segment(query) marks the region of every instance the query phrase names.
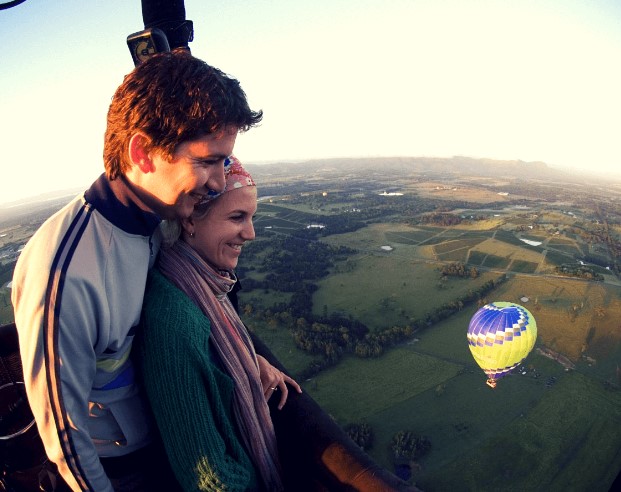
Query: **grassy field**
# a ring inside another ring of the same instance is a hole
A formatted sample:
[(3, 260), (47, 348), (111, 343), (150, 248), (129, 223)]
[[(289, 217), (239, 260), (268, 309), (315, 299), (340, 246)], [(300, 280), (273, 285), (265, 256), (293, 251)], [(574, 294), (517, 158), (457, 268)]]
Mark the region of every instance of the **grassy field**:
[[(538, 343), (570, 358), (577, 368), (569, 372), (560, 364), (533, 351), (524, 364), (528, 374), (516, 373), (504, 379), (494, 391), (485, 385), (485, 376), (472, 360), (465, 339), (467, 324), (476, 307), (468, 308), (456, 316), (417, 335), (420, 340), (412, 341), (373, 361), (349, 358), (305, 384), (306, 389), (341, 424), (364, 421), (373, 427), (376, 441), (370, 453), (384, 467), (391, 469), (390, 439), (398, 430), (411, 430), (430, 439), (434, 449), (417, 464), (414, 480), (425, 490), (511, 491), (534, 490), (606, 490), (621, 466), (621, 391), (605, 389), (606, 385), (619, 386), (618, 363), (621, 358), (621, 333), (618, 328), (621, 317), (621, 290), (617, 287), (577, 279), (531, 276), (544, 261), (541, 251), (502, 234), (502, 240), (465, 238), (431, 229), (393, 232), (386, 227), (372, 227), (371, 233), (361, 235), (367, 252), (390, 238), (396, 249), (388, 254), (367, 254), (358, 258), (355, 270), (323, 280), (314, 298), (315, 307), (325, 303), (329, 309), (351, 314), (373, 327), (398, 323), (401, 318), (420, 316), (422, 312), (455, 298), (470, 281), (451, 280), (447, 289), (437, 289), (438, 268), (420, 258), (448, 257), (468, 247), (470, 263), (514, 272), (509, 280), (488, 297), (526, 304), (538, 322)], [(357, 239), (344, 235), (337, 240), (349, 245)]]
[(358, 258), (353, 271), (334, 274), (318, 282), (320, 289), (313, 295), (313, 303), (315, 314), (322, 314), (326, 305), (328, 313), (341, 312), (351, 314), (372, 329), (406, 325), (414, 319), (422, 318), (434, 308), (446, 303), (466, 294), (470, 290), (474, 290), (491, 278), (496, 278), (499, 274), (483, 273), (476, 279), (466, 279), (452, 278), (439, 287), (440, 275), (436, 265), (408, 259), (407, 252), (397, 249), (387, 254), (370, 254)]
[(554, 385), (544, 391), (530, 383), (529, 401), (524, 403), (524, 412), (501, 413), (502, 409), (496, 402), (487, 402), (482, 413), (500, 421), (495, 432), (436, 470), (422, 470), (417, 482), (424, 490), (481, 491), (607, 491), (615, 477), (621, 463), (621, 398), (618, 391), (613, 393), (605, 390), (598, 384), (578, 373), (574, 372), (559, 377)]
[(467, 261), (468, 254), (471, 249), (487, 239), (482, 236), (480, 237), (474, 237), (466, 239), (446, 241), (446, 242), (434, 246), (434, 251), (438, 259), (442, 261), (458, 261), (464, 263)]
[[(441, 261), (456, 261), (507, 272), (511, 277), (486, 299), (523, 303), (536, 317), (538, 328), (537, 347), (550, 349), (571, 359), (575, 369), (567, 371), (564, 366), (534, 350), (523, 363), (525, 374), (515, 371), (492, 390), (485, 383), (486, 377), (473, 361), (466, 342), (466, 328), (477, 306), (470, 306), (448, 320), (417, 333), (416, 338), (372, 360), (347, 357), (302, 385), (339, 423), (368, 422), (374, 431), (375, 441), (369, 453), (382, 466), (393, 469), (390, 442), (396, 431), (409, 430), (429, 438), (433, 449), (413, 467), (413, 480), (426, 491), (606, 491), (621, 467), (621, 395), (618, 365), (621, 360), (621, 288), (601, 283), (538, 274), (553, 272), (553, 266), (574, 258), (581, 248), (575, 239), (547, 237), (545, 233), (528, 234), (525, 238), (544, 242), (541, 246), (529, 246), (509, 231), (497, 230), (494, 238), (489, 231), (413, 227), (392, 224), (374, 224), (356, 233), (330, 236), (321, 240), (333, 245), (344, 245), (358, 249), (359, 253), (337, 267), (331, 276), (321, 281), (313, 299), (316, 314), (334, 311), (357, 318), (373, 329), (402, 325), (455, 298), (490, 278), (485, 272), (477, 281), (451, 278), (441, 286), (438, 267)], [(299, 352), (283, 332), (263, 327), (265, 336), (271, 336), (277, 356), (294, 364)], [(380, 250), (384, 244), (395, 249), (387, 252)]]
[[(412, 227), (393, 224), (374, 224), (363, 229), (362, 233), (346, 234), (328, 237), (324, 239), (331, 244), (346, 245), (368, 252), (377, 252), (382, 245), (391, 246), (400, 254), (409, 258), (428, 259), (438, 261), (467, 263), (474, 266), (517, 273), (553, 273), (556, 266), (574, 262), (583, 255), (583, 245), (575, 239), (548, 234), (544, 231), (532, 232), (518, 237), (513, 231), (498, 229), (494, 231), (476, 227), (485, 225), (477, 222), (466, 228), (456, 227), (448, 229), (436, 227), (422, 226)], [(594, 271), (603, 275), (611, 273), (601, 267), (593, 267)], [(539, 246), (528, 245), (523, 239), (541, 242)]]
[(533, 273), (537, 270), (539, 263), (535, 262), (531, 262), (522, 260), (513, 260), (507, 268), (513, 272), (524, 273)]
[(317, 211), (303, 210), (298, 210), (262, 202), (258, 204), (257, 215), (257, 219), (254, 224), (258, 230), (267, 227), (275, 229), (294, 230), (299, 230), (314, 221), (314, 215), (321, 215)]
[(245, 316), (244, 320), (246, 324), (270, 349), (275, 356), (287, 369), (291, 374), (295, 374), (304, 369), (314, 360), (314, 357), (296, 348), (290, 332), (287, 328), (282, 326), (272, 327), (266, 323), (251, 316)]
[[(529, 247), (524, 247), (519, 244), (512, 244), (505, 241), (494, 239), (489, 239), (477, 245), (477, 246), (472, 249), (481, 253), (494, 255), (500, 257), (509, 258), (515, 260), (526, 261), (536, 263), (538, 264), (542, 259), (542, 252), (533, 250)], [(527, 246), (525, 242), (521, 244)]]
[(406, 429), (428, 437), (432, 443), (432, 451), (420, 461), (414, 480), (424, 490), (504, 491), (549, 490), (606, 491), (621, 465), (621, 392), (606, 390), (601, 380), (591, 378), (578, 371), (566, 372), (561, 365), (534, 352), (525, 361), (526, 375), (514, 373), (501, 381), (494, 391), (485, 385), (485, 376), (471, 359), (465, 339), (466, 327), (474, 308), (421, 333), (420, 340), (400, 347), (373, 361), (347, 360), (305, 384), (305, 388), (338, 422), (365, 421), (375, 430), (375, 442), (370, 453), (377, 462), (391, 470), (390, 440), (397, 431)]
[(485, 253), (478, 251), (471, 251), (467, 261), (470, 265), (480, 266), (493, 269), (498, 269), (507, 270), (511, 262), (510, 258), (503, 257), (492, 254)]
[[(345, 423), (356, 422), (367, 419), (371, 416), (401, 403), (455, 376), (462, 367), (458, 364), (445, 361), (427, 355), (418, 353), (407, 345), (393, 350), (379, 358), (368, 360), (350, 357), (341, 362), (337, 369), (325, 371), (304, 385), (311, 387), (311, 393), (318, 403), (327, 409), (336, 408), (339, 421)], [(351, 403), (346, 405), (333, 405), (338, 401)], [(343, 384), (348, 381), (355, 381), (355, 384)], [(390, 366), (390, 371), (385, 370)], [(379, 398), (377, 393), (382, 393)]]
[(560, 265), (575, 261), (573, 254), (565, 250), (555, 248), (548, 250), (547, 254), (545, 259), (547, 263), (553, 266), (560, 266)]
[(8, 324), (14, 321), (13, 309), (11, 302), (11, 292), (8, 288), (0, 286), (0, 325)]
[[(539, 341), (547, 346), (567, 356), (575, 362), (579, 361), (583, 355), (591, 357), (597, 362), (610, 358), (621, 337), (619, 322), (621, 318), (621, 291), (619, 287), (571, 279), (533, 277), (529, 276), (516, 276), (511, 281), (501, 285), (495, 295), (497, 299), (520, 303), (520, 299), (525, 296), (530, 299), (530, 304), (524, 304), (533, 314), (537, 320)], [(611, 367), (605, 378), (616, 378)]]

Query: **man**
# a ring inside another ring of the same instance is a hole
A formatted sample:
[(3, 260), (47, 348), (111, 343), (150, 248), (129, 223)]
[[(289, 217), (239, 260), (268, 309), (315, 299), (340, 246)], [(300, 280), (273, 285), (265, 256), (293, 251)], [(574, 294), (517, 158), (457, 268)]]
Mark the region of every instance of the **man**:
[(130, 72), (117, 90), (110, 105), (104, 147), (105, 173), (90, 188), (45, 222), (28, 243), (16, 264), (12, 293), (27, 394), (49, 459), (57, 464), (60, 473), (72, 490), (134, 490), (153, 487), (143, 479), (151, 474), (157, 478), (159, 470), (154, 465), (152, 425), (136, 380), (130, 355), (134, 331), (139, 321), (147, 273), (157, 254), (159, 241), (156, 231), (160, 220), (189, 217), (195, 204), (211, 190), (219, 192), (224, 188), (224, 159), (232, 153), (237, 134), (259, 124), (263, 113), (252, 111), (238, 82), (190, 55), (186, 50), (156, 54)]

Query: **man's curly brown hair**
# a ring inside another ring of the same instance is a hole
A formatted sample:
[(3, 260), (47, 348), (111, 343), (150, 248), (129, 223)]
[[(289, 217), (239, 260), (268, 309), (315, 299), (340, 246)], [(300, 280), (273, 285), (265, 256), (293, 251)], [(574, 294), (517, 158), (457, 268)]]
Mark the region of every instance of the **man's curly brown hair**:
[(127, 172), (130, 166), (128, 159), (128, 148), (131, 137), (137, 132), (145, 134), (149, 140), (149, 151), (154, 149), (162, 153), (163, 157), (170, 160), (178, 146), (183, 142), (221, 131), (227, 127), (234, 127), (243, 132), (260, 123), (264, 113), (252, 111), (249, 107), (246, 96), (238, 81), (190, 54), (184, 49), (154, 55), (139, 65), (126, 76), (114, 95), (108, 113), (104, 147), (104, 164), (108, 179), (114, 179)]

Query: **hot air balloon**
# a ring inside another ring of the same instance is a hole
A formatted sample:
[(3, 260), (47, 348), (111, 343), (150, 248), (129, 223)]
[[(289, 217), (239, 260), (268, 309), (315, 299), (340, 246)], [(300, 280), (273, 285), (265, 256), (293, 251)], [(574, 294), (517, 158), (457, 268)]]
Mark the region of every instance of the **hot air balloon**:
[(482, 307), (471, 318), (468, 329), (467, 337), (470, 350), (475, 360), (488, 376), (487, 384), (494, 388), (498, 379), (502, 378), (520, 364), (530, 352), (534, 346), (537, 335), (537, 329), (535, 319), (529, 311), (520, 305), (508, 302), (493, 302)]

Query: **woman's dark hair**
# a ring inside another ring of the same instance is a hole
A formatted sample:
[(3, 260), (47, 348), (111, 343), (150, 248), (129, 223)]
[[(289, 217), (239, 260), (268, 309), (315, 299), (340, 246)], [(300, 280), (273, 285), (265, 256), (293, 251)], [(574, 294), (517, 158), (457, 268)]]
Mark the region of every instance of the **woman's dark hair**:
[(114, 94), (108, 113), (104, 147), (104, 164), (108, 179), (115, 179), (129, 170), (128, 153), (129, 140), (137, 132), (143, 132), (150, 141), (148, 150), (157, 149), (166, 159), (171, 159), (178, 145), (186, 141), (217, 132), (231, 126), (243, 132), (260, 123), (264, 113), (252, 111), (249, 107), (246, 96), (238, 81), (190, 54), (187, 50), (181, 49), (154, 55), (139, 65), (127, 76)]

